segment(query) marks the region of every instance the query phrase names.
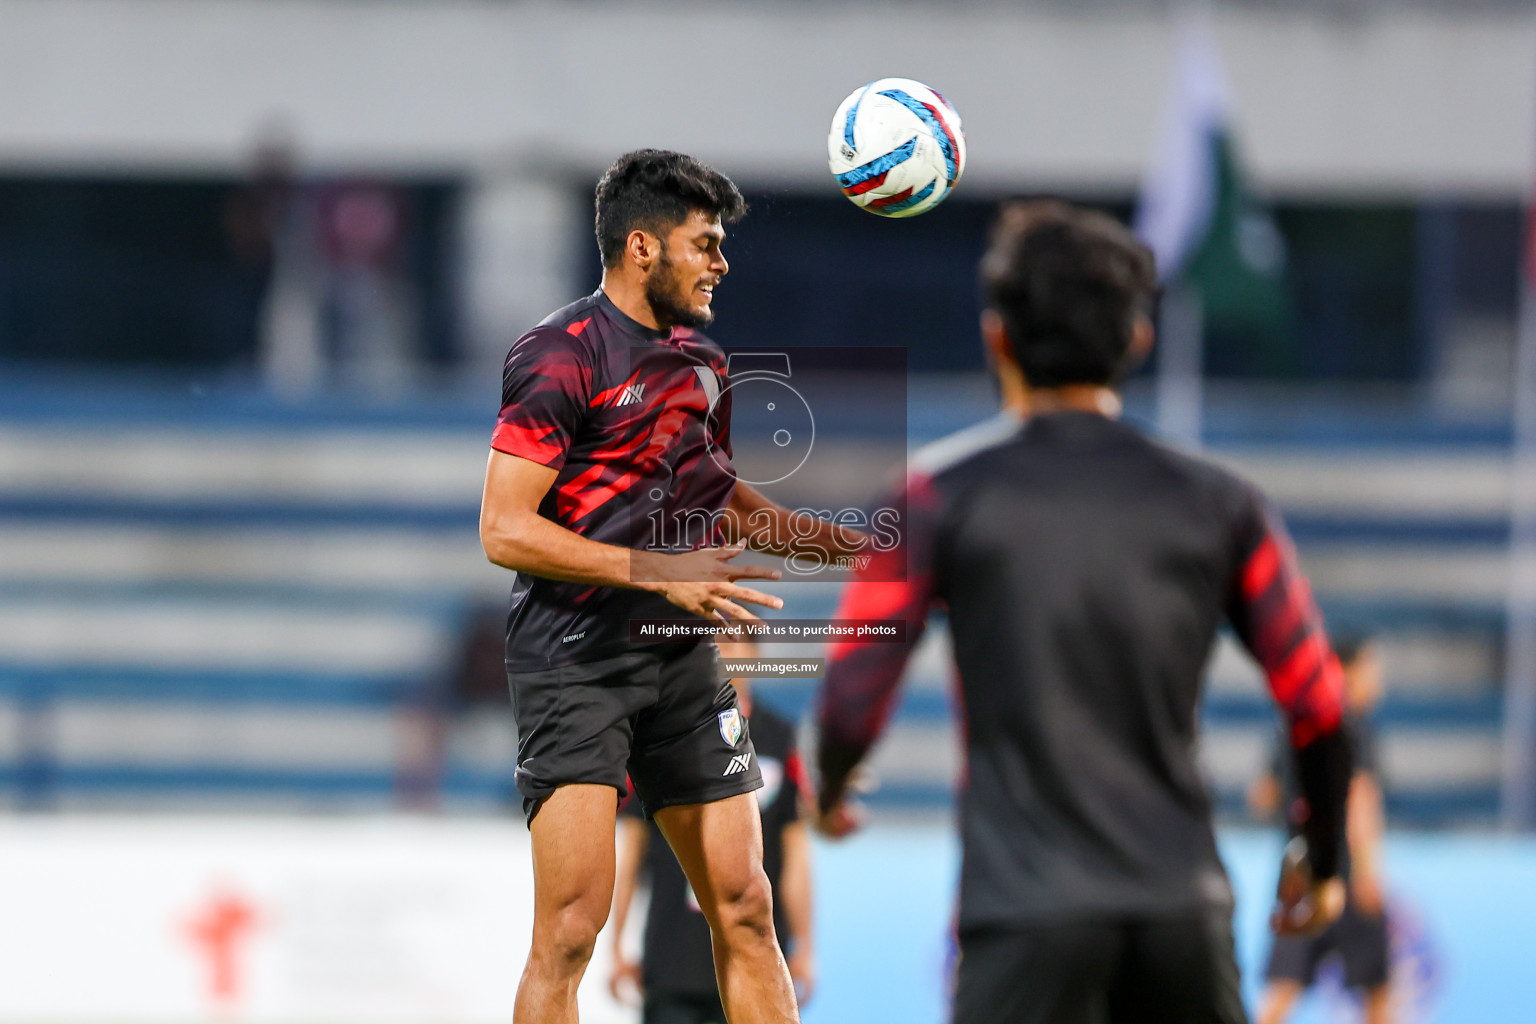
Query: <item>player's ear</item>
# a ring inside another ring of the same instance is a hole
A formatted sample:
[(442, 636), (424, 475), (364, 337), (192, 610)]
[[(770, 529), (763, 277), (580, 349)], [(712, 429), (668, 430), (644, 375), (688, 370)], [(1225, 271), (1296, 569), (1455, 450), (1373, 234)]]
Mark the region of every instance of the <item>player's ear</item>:
[(1127, 350), (1125, 362), (1128, 369), (1133, 370), (1145, 362), (1155, 346), (1155, 329), (1150, 317), (1143, 313), (1138, 313), (1133, 321), (1130, 345)]
[(661, 241), (659, 237), (641, 229), (637, 228), (629, 232), (625, 244), (625, 252), (628, 258), (642, 270), (649, 270), (659, 257), (661, 250)]
[(1012, 344), (1002, 317), (993, 309), (984, 309), (981, 319), (981, 331), (989, 365), (995, 369), (1016, 365), (1017, 361), (1014, 355)]

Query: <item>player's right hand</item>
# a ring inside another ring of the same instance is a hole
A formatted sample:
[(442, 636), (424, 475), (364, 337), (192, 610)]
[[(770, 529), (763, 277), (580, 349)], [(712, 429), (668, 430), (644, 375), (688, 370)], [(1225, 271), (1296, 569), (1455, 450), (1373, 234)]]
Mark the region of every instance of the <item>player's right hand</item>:
[(816, 830), (825, 836), (835, 839), (845, 838), (862, 827), (866, 821), (867, 815), (862, 805), (844, 798), (838, 800), (828, 809), (817, 814), (813, 823)]
[(616, 952), (609, 976), (609, 988), (614, 999), (622, 1004), (636, 1005), (644, 993), (640, 964)]
[(658, 555), (646, 564), (647, 588), (660, 594), (677, 607), (700, 617), (726, 623), (734, 619), (760, 621), (737, 602), (746, 602), (776, 609), (783, 608), (782, 599), (736, 584), (736, 580), (744, 578), (779, 580), (782, 572), (767, 567), (730, 564), (746, 547), (739, 542), (722, 547), (706, 548), (675, 555)]

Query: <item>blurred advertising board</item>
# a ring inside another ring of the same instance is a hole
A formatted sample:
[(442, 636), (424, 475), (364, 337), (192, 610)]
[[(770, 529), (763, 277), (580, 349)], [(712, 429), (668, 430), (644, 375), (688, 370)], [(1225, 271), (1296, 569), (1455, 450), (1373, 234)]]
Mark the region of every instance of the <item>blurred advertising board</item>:
[[(532, 894), (527, 832), (520, 821), (483, 823), (401, 818), (373, 820), (267, 820), (244, 818), (9, 819), (0, 831), (0, 1021), (140, 1022), (337, 1022), (504, 1022), (511, 1019), (515, 992), (531, 932)], [(627, 1021), (632, 1017), (605, 997), (606, 949), (600, 949), (583, 985), (583, 1021)]]

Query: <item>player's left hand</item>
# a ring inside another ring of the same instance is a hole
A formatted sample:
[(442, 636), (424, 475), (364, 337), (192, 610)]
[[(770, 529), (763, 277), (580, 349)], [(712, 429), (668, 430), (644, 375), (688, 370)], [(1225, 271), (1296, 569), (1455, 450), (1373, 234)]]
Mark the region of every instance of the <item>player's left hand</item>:
[(865, 822), (867, 815), (862, 805), (844, 798), (834, 803), (831, 807), (815, 816), (813, 824), (817, 831), (830, 838), (837, 839), (845, 838), (862, 827)]
[(609, 990), (614, 999), (624, 1005), (636, 1005), (643, 995), (644, 989), (640, 964), (621, 953), (616, 951), (610, 971)]
[(1316, 936), (1325, 930), (1340, 917), (1346, 901), (1346, 890), (1343, 882), (1335, 877), (1317, 882), (1307, 887), (1305, 894), (1295, 901), (1278, 903), (1271, 919), (1272, 930), (1279, 936), (1294, 935)]
[(796, 945), (795, 952), (788, 958), (788, 967), (793, 982), (797, 1003), (802, 1006), (808, 1003), (815, 989), (816, 977), (814, 954), (811, 948), (802, 943)]
[(1275, 907), (1271, 916), (1271, 927), (1276, 935), (1317, 935), (1339, 918), (1345, 906), (1347, 891), (1342, 880), (1336, 878), (1314, 879), (1307, 859), (1305, 842), (1298, 837), (1288, 843), (1283, 860)]

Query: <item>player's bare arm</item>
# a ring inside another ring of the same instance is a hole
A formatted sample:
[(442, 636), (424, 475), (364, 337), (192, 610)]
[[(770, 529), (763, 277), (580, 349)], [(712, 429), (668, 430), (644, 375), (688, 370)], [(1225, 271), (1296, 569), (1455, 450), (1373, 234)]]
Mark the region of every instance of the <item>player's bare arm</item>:
[(868, 536), (863, 532), (801, 512), (795, 512), (773, 501), (748, 484), (738, 482), (723, 520), (733, 540), (745, 543), (750, 549), (780, 556), (815, 553), (828, 557), (856, 554), (868, 548)]
[(908, 624), (905, 643), (860, 644), (837, 641), (827, 646), (828, 666), (817, 707), (819, 780), (813, 824), (818, 831), (831, 838), (844, 838), (863, 826), (865, 815), (862, 806), (850, 795), (859, 767), (883, 731), (896, 705), (895, 697), (908, 662), (926, 628), (927, 617), (936, 600), (930, 558), (936, 507), (922, 473), (913, 473), (904, 483), (902, 493), (909, 519), (900, 546), (880, 556), (904, 567), (903, 579), (880, 578), (886, 567), (866, 566), (842, 592), (834, 619), (900, 618)]
[(1350, 785), (1346, 823), (1346, 834), (1351, 863), (1349, 884), (1352, 897), (1363, 912), (1374, 915), (1382, 913), (1384, 901), (1381, 888), (1380, 849), (1385, 823), (1382, 792), (1376, 778), (1370, 772), (1356, 772)]
[(813, 887), (811, 867), (810, 839), (806, 825), (798, 821), (785, 826), (782, 833), (783, 861), (779, 895), (784, 907), (789, 933), (789, 968), (799, 1002), (803, 1004), (808, 1001), (815, 988), (816, 974), (813, 929)]
[(1263, 820), (1272, 818), (1278, 811), (1282, 797), (1280, 781), (1273, 772), (1265, 772), (1251, 783), (1246, 795), (1247, 803), (1251, 817)]
[(731, 563), (743, 548), (739, 545), (673, 554), (637, 551), (589, 540), (539, 515), (539, 505), (558, 475), (555, 469), (494, 449), (489, 456), (480, 520), (481, 543), (489, 561), (506, 568), (549, 579), (648, 590), (659, 594), (681, 609), (704, 618), (756, 618), (738, 602), (781, 608), (783, 600), (735, 583), (744, 578), (779, 579), (779, 570)]
[(640, 963), (627, 955), (623, 942), (629, 911), (639, 884), (640, 875), (649, 842), (648, 828), (643, 820), (622, 816), (619, 820), (620, 838), (613, 907), (610, 916), (610, 927), (612, 947), (612, 964), (609, 981), (610, 993), (619, 1001), (626, 1001), (630, 996), (626, 989), (632, 989), (635, 994), (644, 994)]

